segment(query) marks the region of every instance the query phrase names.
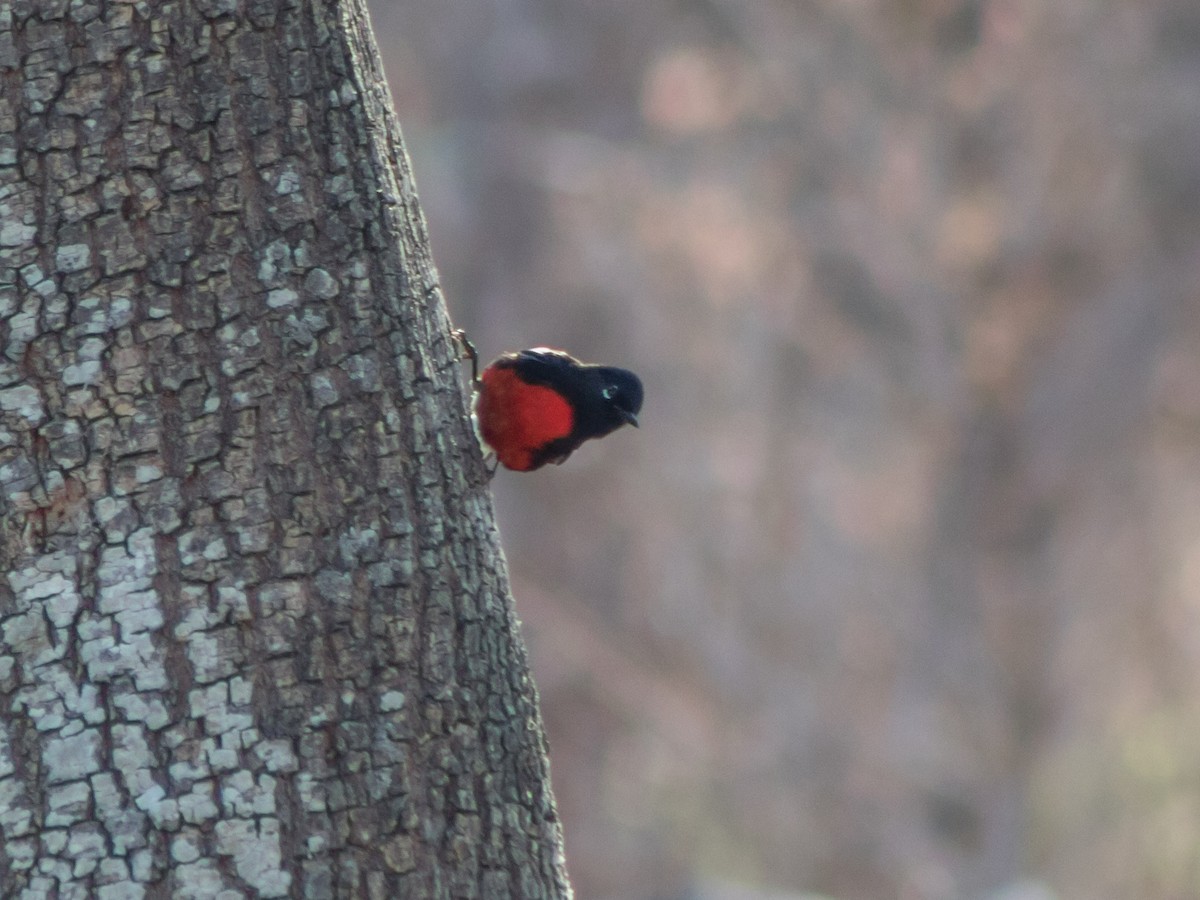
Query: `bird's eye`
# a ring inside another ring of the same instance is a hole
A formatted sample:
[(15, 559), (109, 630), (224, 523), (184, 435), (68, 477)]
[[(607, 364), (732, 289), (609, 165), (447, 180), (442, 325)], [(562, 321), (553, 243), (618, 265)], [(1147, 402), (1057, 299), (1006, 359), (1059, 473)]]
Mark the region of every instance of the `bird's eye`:
[(611, 385), (604, 387), (601, 393), (604, 400), (612, 400), (617, 394), (618, 390), (616, 386)]

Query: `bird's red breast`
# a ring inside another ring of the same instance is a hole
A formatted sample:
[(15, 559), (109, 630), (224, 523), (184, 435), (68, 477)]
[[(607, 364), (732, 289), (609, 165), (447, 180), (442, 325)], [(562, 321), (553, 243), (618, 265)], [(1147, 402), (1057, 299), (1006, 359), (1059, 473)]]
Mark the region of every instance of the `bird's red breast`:
[(543, 462), (535, 459), (535, 453), (554, 441), (564, 439), (573, 432), (575, 418), (570, 403), (557, 391), (547, 386), (527, 383), (514, 368), (492, 364), (481, 375), (482, 387), (477, 398), (476, 413), (482, 438), (495, 452), (501, 464), (512, 470), (529, 471)]

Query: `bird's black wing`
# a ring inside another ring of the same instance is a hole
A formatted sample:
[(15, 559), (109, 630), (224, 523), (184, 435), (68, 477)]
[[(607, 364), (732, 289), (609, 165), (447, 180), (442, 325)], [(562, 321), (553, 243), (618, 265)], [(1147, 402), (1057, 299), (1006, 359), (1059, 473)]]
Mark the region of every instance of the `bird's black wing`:
[(531, 384), (546, 384), (561, 390), (574, 386), (581, 363), (565, 352), (542, 347), (523, 350), (516, 354), (513, 364), (525, 381)]

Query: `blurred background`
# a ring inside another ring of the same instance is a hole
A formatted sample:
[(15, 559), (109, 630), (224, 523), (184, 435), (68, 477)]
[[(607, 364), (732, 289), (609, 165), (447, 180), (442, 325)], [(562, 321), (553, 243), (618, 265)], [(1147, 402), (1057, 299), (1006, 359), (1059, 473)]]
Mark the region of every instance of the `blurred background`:
[(843, 900), (1183, 900), (1200, 897), (1200, 3), (1184, 0), (376, 0), (371, 8), (452, 314), (485, 355), (543, 343), (638, 371), (647, 387), (641, 427), (584, 446), (564, 467), (494, 478), (501, 528), (544, 708), (570, 871), (581, 900), (748, 900), (823, 895)]

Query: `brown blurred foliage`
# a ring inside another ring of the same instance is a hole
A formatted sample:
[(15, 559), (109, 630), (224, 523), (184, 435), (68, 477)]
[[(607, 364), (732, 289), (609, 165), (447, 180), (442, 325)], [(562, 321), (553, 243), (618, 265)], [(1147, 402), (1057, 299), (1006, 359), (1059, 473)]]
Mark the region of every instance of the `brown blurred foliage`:
[(642, 427), (584, 447), (561, 469), (495, 478), (501, 525), (544, 706), (570, 867), (580, 898), (743, 898), (815, 890), (846, 900), (1195, 898), (1200, 892), (1200, 7), (1192, 0), (492, 0), (378, 0), (372, 9), (452, 311), (486, 355), (543, 343), (639, 371), (647, 385)]

